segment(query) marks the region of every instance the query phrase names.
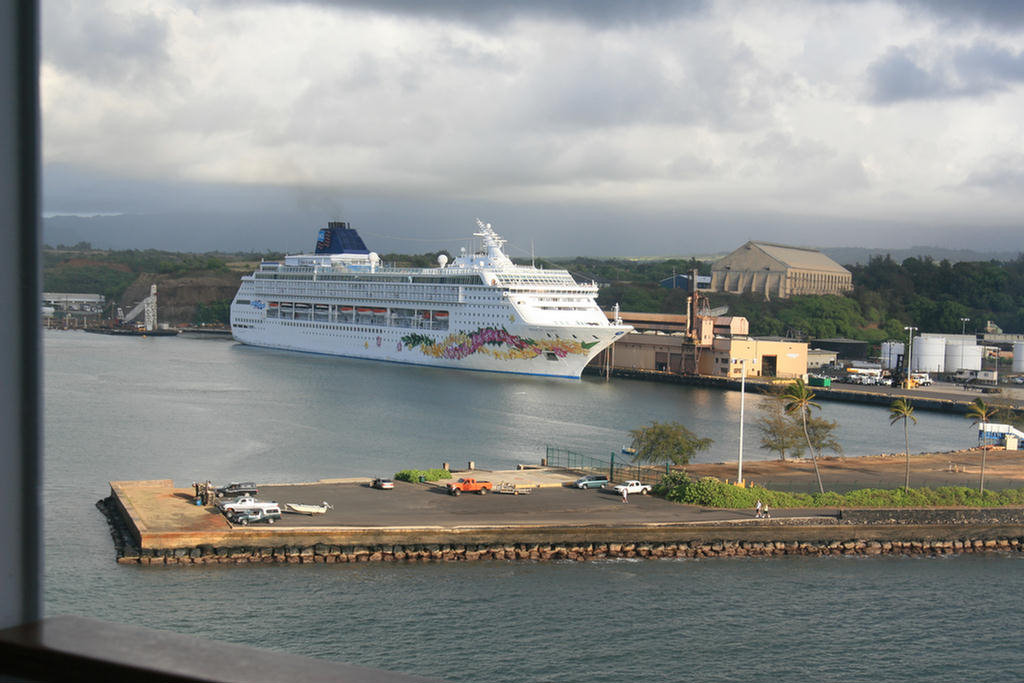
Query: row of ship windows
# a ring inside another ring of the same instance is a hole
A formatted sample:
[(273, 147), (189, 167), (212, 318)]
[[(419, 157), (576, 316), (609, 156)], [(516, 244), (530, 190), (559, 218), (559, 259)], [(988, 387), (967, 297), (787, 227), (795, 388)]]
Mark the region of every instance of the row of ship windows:
[(305, 282), (318, 282), (323, 281), (357, 283), (384, 284), (400, 283), (405, 284), (435, 284), (458, 285), (481, 285), (481, 279), (477, 276), (431, 277), (427, 276), (369, 275), (353, 275), (317, 274), (314, 281), (312, 270), (299, 273), (284, 273), (269, 271), (260, 271), (254, 274), (256, 278)]
[(387, 330), (383, 327), (357, 327), (342, 325), (334, 325), (288, 321), (282, 320), (280, 324), (289, 326), (337, 332), (337, 331), (362, 333), (379, 334)]
[(560, 306), (538, 306), (538, 308), (542, 310), (559, 311), (585, 311), (592, 310), (588, 307)]

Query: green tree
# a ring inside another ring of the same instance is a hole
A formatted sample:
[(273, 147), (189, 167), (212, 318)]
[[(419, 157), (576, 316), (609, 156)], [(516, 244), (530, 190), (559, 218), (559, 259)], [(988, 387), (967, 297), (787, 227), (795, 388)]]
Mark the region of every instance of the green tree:
[(808, 414), (812, 407), (820, 410), (820, 406), (812, 401), (816, 395), (808, 389), (800, 377), (795, 382), (786, 387), (782, 395), (785, 403), (785, 411), (790, 414), (799, 413), (802, 423), (804, 435), (810, 452), (820, 493), (824, 493), (823, 487), (817, 462), (817, 457), (808, 429), (807, 423)]
[(198, 325), (209, 324), (213, 324), (228, 325), (230, 318), (230, 300), (216, 300), (205, 304), (201, 302), (196, 305), (196, 309), (193, 319), (193, 323)]
[(905, 480), (905, 490), (909, 491), (910, 468), (909, 437), (908, 420), (913, 421), (916, 425), (916, 418), (913, 414), (914, 410), (913, 406), (904, 398), (899, 398), (890, 405), (890, 426), (894, 426), (897, 422), (902, 421), (904, 426), (905, 438), (906, 467)]
[(655, 421), (650, 425), (631, 430), (632, 446), (636, 451), (632, 461), (655, 464), (670, 463), (683, 466), (688, 463), (693, 455), (700, 451), (705, 450), (713, 443), (713, 439), (697, 437), (692, 431), (677, 422), (660, 423)]
[[(969, 406), (966, 417), (972, 420), (972, 424), (976, 425), (980, 424), (982, 428), (980, 431), (981, 436), (985, 433), (985, 425), (997, 414), (997, 407), (986, 404), (981, 398), (976, 398)], [(982, 454), (980, 478), (979, 491), (984, 493), (984, 482), (987, 448), (987, 444), (982, 443)], [(979, 435), (979, 439), (983, 438)]]
[(802, 430), (800, 424), (793, 420), (793, 416), (787, 414), (782, 401), (771, 401), (765, 409), (765, 414), (758, 418), (755, 424), (761, 435), (760, 446), (770, 451), (779, 453), (781, 460), (785, 461), (787, 451), (796, 454), (803, 439)]
[[(831, 421), (824, 418), (807, 415), (807, 431), (812, 446), (819, 454), (827, 449), (837, 453), (842, 453), (842, 448), (834, 436), (834, 431), (839, 424), (835, 421)], [(805, 445), (801, 440), (794, 451), (794, 456), (803, 457)], [(801, 426), (795, 415), (790, 415), (798, 432)]]

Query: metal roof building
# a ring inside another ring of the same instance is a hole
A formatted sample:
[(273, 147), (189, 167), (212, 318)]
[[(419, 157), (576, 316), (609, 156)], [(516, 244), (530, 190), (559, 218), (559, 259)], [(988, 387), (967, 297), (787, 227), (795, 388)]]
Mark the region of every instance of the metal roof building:
[[(680, 289), (689, 291), (692, 287), (691, 278), (690, 274), (675, 274), (667, 278), (662, 279), (659, 283), (661, 287), (669, 289)], [(697, 289), (702, 290), (708, 290), (711, 286), (711, 276), (697, 275)]]
[(796, 295), (819, 294), (841, 294), (852, 290), (852, 275), (848, 270), (818, 250), (760, 242), (750, 241), (712, 265), (711, 290), (718, 292), (763, 294), (767, 298), (785, 298)]

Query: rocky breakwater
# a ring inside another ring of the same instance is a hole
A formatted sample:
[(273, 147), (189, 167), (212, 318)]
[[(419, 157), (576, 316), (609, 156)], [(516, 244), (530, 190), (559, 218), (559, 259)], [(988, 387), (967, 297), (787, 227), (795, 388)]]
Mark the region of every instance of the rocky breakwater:
[(289, 564), (387, 562), (455, 562), (489, 560), (582, 561), (613, 558), (684, 559), (750, 557), (775, 557), (789, 555), (812, 556), (944, 555), (972, 553), (1016, 553), (1024, 549), (1024, 538), (963, 538), (954, 540), (916, 541), (840, 540), (824, 542), (765, 542), (727, 541), (708, 543), (695, 542), (658, 544), (632, 543), (542, 545), (535, 544), (481, 545), (335, 546), (328, 545), (267, 547), (241, 547), (219, 548), (211, 546), (172, 549), (142, 550), (126, 546), (119, 550), (117, 561), (123, 564), (166, 565), (239, 564)]

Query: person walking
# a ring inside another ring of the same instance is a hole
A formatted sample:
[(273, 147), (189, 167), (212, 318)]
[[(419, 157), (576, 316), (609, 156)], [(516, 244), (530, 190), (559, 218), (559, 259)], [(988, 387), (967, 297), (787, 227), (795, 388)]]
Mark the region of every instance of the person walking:
[(628, 491), (627, 487), (623, 485), (622, 489), (621, 490), (622, 498), (622, 502), (628, 504)]
[(762, 509), (761, 515), (764, 517), (762, 518), (771, 519), (771, 515), (767, 504), (765, 504)]
[(762, 501), (757, 500), (755, 507), (755, 518), (762, 518)]

